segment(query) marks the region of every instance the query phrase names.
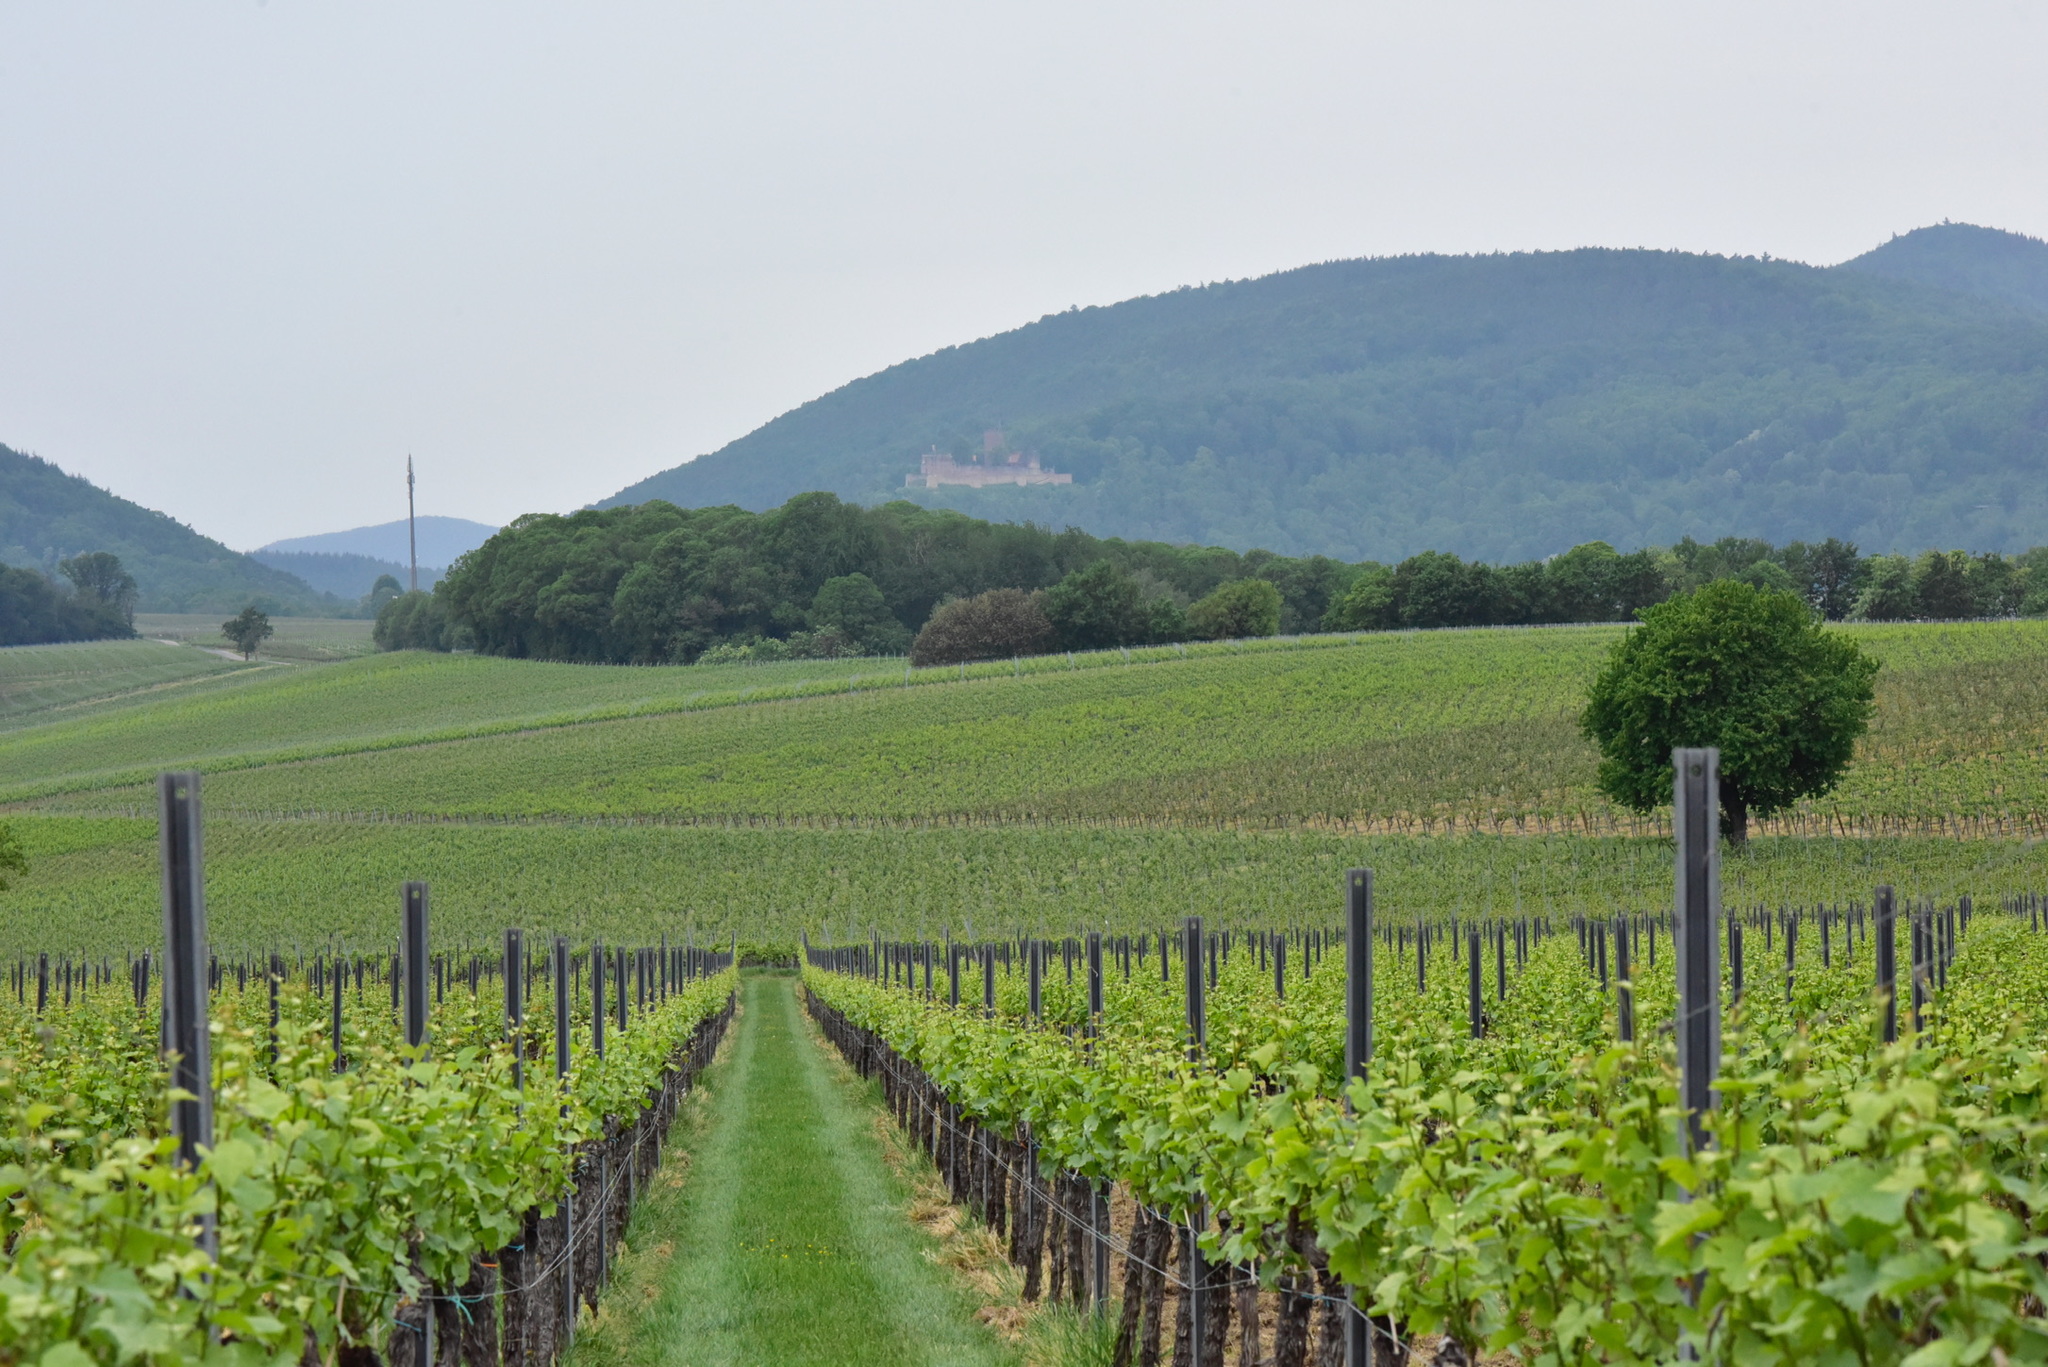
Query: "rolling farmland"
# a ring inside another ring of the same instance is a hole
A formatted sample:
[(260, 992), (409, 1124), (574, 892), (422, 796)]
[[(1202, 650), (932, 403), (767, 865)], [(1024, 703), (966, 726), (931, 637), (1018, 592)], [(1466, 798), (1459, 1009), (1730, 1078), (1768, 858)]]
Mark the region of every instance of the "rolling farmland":
[[(1944, 1264), (1852, 1307), (1818, 1284), (1878, 1255), (1872, 1236), (1819, 1233), (1759, 1204), (1721, 1205), (1704, 1243), (1644, 1241), (1671, 1189), (1671, 847), (1664, 828), (1598, 798), (1576, 708), (1612, 628), (1412, 633), (1122, 652), (920, 672), (886, 661), (628, 670), (414, 654), (252, 668), (146, 641), (1, 654), (0, 800), (31, 867), (1, 898), (0, 960), (12, 960), (0, 1031), (20, 1136), (69, 1107), (88, 1124), (35, 1150), (34, 1196), (74, 1238), (138, 1219), (173, 1250), (189, 1176), (167, 1184), (169, 1205), (65, 1204), (60, 1172), (81, 1163), (121, 1188), (170, 1161), (154, 1112), (154, 986), (132, 989), (163, 924), (153, 773), (189, 765), (205, 773), (207, 902), (224, 995), (222, 1113), (285, 1185), (304, 1184), (264, 1108), (313, 1106), (338, 1054), (362, 1055), (361, 1105), (400, 1106), (394, 891), (407, 878), (432, 886), (437, 1036), (451, 1053), (420, 1114), (507, 1114), (492, 983), (507, 925), (566, 938), (572, 1035), (595, 1030), (593, 965), (603, 965), (613, 1004), (659, 1049), (697, 1036), (731, 988), (720, 976), (671, 1009), (649, 985), (682, 945), (842, 946), (806, 970), (813, 1011), (861, 1068), (885, 1067), (890, 1103), (941, 1164), (958, 1202), (1014, 1236), (1011, 1258), (1064, 1258), (1060, 1295), (1123, 1295), (1130, 1344), (1172, 1336), (1157, 1297), (1194, 1298), (1186, 1230), (1203, 1210), (1206, 1256), (1265, 1288), (1229, 1301), (1286, 1367), (1343, 1328), (1314, 1296), (1359, 1285), (1403, 1336), (1566, 1361), (1652, 1361), (1675, 1333), (1712, 1333), (1716, 1361), (1753, 1358), (1773, 1294), (1731, 1280), (1713, 1251), (1735, 1238), (1804, 1237), (1827, 1273), (1770, 1265), (1818, 1299), (1787, 1360), (1824, 1360), (1854, 1333), (1883, 1340), (1880, 1362), (1932, 1341), (1981, 1344), (2032, 1361), (2033, 1321), (2015, 1311), (2039, 1278), (2013, 1257), (2038, 1218), (1975, 1194), (2032, 1180), (2035, 1019), (2048, 1007), (2048, 942), (2034, 897), (2048, 882), (2047, 623), (1853, 627), (1883, 664), (1874, 723), (1841, 787), (1722, 855), (1724, 902), (1750, 935), (1748, 991), (1732, 1014), (1723, 1162), (1695, 1182), (1821, 1181), (1860, 1162), (1873, 1183), (1929, 1183), (1924, 1224), (1891, 1251), (1924, 1259), (1968, 1228), (1989, 1239), (1973, 1273)], [(266, 1289), (308, 1270), (263, 1254), (265, 1197), (238, 1187), (221, 1235), (254, 1271), (173, 1295), (175, 1333), (197, 1332), (180, 1294), (267, 1344), (303, 1324), (327, 1342), (374, 1340), (380, 1315), (456, 1311), (465, 1258), (486, 1256), (513, 1226), (472, 1203), (489, 1236), (450, 1228), (420, 1272), (335, 1273), (384, 1309), (333, 1314)], [(1340, 886), (1352, 867), (1375, 870), (1379, 1058), (1373, 1089), (1344, 1114)], [(1900, 889), (1899, 972), (1937, 943), (1920, 1048), (1886, 1052), (1870, 1035), (1871, 899), (1879, 883)], [(1115, 1193), (1114, 1285), (1043, 1243), (1047, 1210), (1085, 1239), (1095, 1181)], [(1188, 1060), (1180, 928), (1192, 916), (1212, 930), (1207, 1054)], [(1109, 1008), (1092, 1040), (1076, 949), (1091, 931), (1109, 939)], [(960, 1009), (925, 998), (914, 969), (949, 942), (965, 956)], [(265, 1082), (263, 965), (283, 967), (281, 1079)], [(338, 1250), (372, 1259), (437, 1197), (426, 1189)], [(572, 1179), (543, 1163), (515, 1181), (502, 1209), (544, 1212)], [(533, 1066), (547, 1054), (545, 954), (523, 960)], [(1640, 955), (1629, 975), (1641, 1042), (1615, 1049), (1622, 926)], [(1718, 1328), (1658, 1290), (1706, 1268)], [(427, 1145), (412, 1159), (457, 1189), (497, 1181)], [(601, 1155), (608, 1102), (571, 1108), (584, 1160)], [(53, 1305), (57, 1244), (29, 1242), (38, 1305)], [(1464, 1028), (1473, 944), (1481, 946), (1486, 1012)], [(1044, 1022), (1031, 1014), (1023, 967), (1048, 953)], [(1563, 1201), (1572, 1233), (1542, 1246), (1543, 1203)], [(1624, 1292), (1636, 1308), (1590, 1332), (1587, 1309)], [(1885, 1126), (1845, 1129), (1840, 1116), (1885, 1097)], [(1414, 1185), (1438, 1183), (1463, 1215), (1446, 1253), (1447, 1212)], [(1512, 1136), (1542, 1134), (1563, 1159), (1535, 1161)], [(1902, 1154), (1933, 1142), (1943, 1164), (1909, 1171)], [(215, 1181), (241, 1182), (249, 1152), (234, 1147)], [(1345, 1158), (1364, 1132), (1379, 1136), (1371, 1165)], [(323, 1025), (331, 1002), (345, 1010), (342, 1049)], [(16, 1340), (62, 1338), (47, 1316)], [(1506, 1200), (1503, 1173), (1539, 1196)], [(581, 1166), (579, 1191), (615, 1192)]]

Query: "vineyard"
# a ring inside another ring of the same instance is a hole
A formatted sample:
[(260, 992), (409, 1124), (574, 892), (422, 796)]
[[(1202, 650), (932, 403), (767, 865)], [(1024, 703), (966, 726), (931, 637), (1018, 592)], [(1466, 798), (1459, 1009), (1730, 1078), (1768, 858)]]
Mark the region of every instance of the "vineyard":
[(91, 643), (16, 647), (0, 650), (0, 731), (66, 720), (85, 704), (107, 705), (120, 702), (159, 703), (170, 693), (250, 667), (202, 651), (170, 648), (154, 641), (107, 641)]
[[(41, 800), (54, 809), (148, 815), (147, 783), (159, 769), (193, 763), (219, 776), (209, 789), (216, 812), (700, 820), (1150, 822), (1373, 830), (1654, 833), (1592, 792), (1593, 753), (1574, 728), (1583, 690), (1614, 628), (1423, 633), (1179, 648), (910, 672), (878, 662), (632, 669), (404, 655), (300, 671), (157, 706), (120, 705), (7, 735), (2, 799)], [(1884, 662), (1877, 722), (1845, 787), (1781, 824), (1795, 834), (2036, 834), (2048, 805), (2048, 705), (2033, 680), (2048, 647), (2048, 623), (1861, 627), (1855, 635)]]
[[(1694, 1139), (1683, 1118), (1670, 816), (1634, 817), (1599, 798), (1575, 714), (1613, 628), (1425, 632), (1165, 648), (913, 672), (887, 660), (621, 669), (412, 654), (253, 667), (150, 641), (0, 651), (0, 813), (29, 861), (0, 900), (0, 1096), (11, 1110), (1, 1362), (549, 1362), (595, 1297), (676, 1108), (731, 1017), (738, 949), (810, 955), (802, 976), (809, 1010), (1014, 1262), (1029, 1296), (1103, 1308), (1127, 1363), (1334, 1365), (1372, 1310), (1378, 1361), (1666, 1362), (1683, 1342), (1703, 1360), (1856, 1363), (2047, 1361), (2041, 1031), (2047, 1025), (2048, 625), (2021, 622), (1850, 628), (1882, 662), (1875, 720), (1841, 786), (1720, 855), (1720, 1099)], [(203, 770), (211, 1143), (190, 1148), (166, 1106), (166, 872), (157, 773)], [(432, 887), (432, 940), (403, 940), (398, 889), (413, 879)], [(1357, 868), (1373, 870), (1373, 919), (1349, 939), (1343, 889)], [(1371, 982), (1371, 1064), (1354, 1083), (1358, 982)], [(1878, 888), (1896, 888), (1896, 918), (1881, 930)], [(1890, 955), (1892, 1043), (1879, 966)]]
[(1536, 1362), (1667, 1362), (1681, 1343), (1709, 1362), (1874, 1363), (2047, 1360), (2043, 1089), (2039, 1034), (2048, 1021), (2048, 930), (2037, 895), (1974, 914), (1971, 898), (1894, 913), (1888, 886), (1869, 904), (1744, 908), (1726, 920), (1718, 1103), (1691, 1138), (1681, 1104), (1673, 916), (1651, 911), (1561, 922), (1545, 917), (1354, 920), (1371, 952), (1349, 957), (1333, 932), (1215, 931), (1192, 917), (1180, 931), (1045, 941), (875, 943), (812, 951), (806, 980), (814, 1010), (847, 1056), (881, 1079), (894, 1111), (968, 1204), (1002, 1236), (1031, 1293), (1121, 1306), (1115, 1360), (1185, 1364), (1338, 1362), (1371, 1315), (1377, 1362), (1403, 1363), (1425, 1343), (1442, 1363), (1505, 1352)]
[(166, 843), (166, 950), (94, 958), (41, 954), (16, 964), (0, 1002), (0, 1101), (8, 1110), (10, 1162), (1, 1228), (9, 1253), (0, 1359), (43, 1363), (345, 1360), (371, 1350), (400, 1362), (550, 1362), (569, 1344), (579, 1301), (594, 1304), (637, 1189), (651, 1179), (668, 1121), (732, 1015), (733, 957), (691, 946), (528, 946), (516, 930), (489, 950), (428, 950), (426, 886), (409, 883), (402, 953), (222, 956), (208, 951), (197, 861), (186, 880)]

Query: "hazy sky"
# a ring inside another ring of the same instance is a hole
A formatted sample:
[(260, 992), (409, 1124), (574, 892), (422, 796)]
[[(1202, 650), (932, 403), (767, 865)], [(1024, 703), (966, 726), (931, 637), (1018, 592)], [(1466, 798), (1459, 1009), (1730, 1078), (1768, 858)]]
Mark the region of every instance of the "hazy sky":
[(9, 0), (0, 9), (0, 442), (34, 452), (239, 547), (402, 516), (405, 453), (421, 463), (421, 510), (490, 520), (578, 506), (740, 435), (789, 407), (885, 365), (1066, 308), (1333, 258), (1412, 252), (1645, 245), (1836, 262), (1910, 227), (1953, 217), (2048, 236), (2048, 7), (2038, 3), (1409, 3), (888, 3), (839, 4), (312, 0), (108, 4)]

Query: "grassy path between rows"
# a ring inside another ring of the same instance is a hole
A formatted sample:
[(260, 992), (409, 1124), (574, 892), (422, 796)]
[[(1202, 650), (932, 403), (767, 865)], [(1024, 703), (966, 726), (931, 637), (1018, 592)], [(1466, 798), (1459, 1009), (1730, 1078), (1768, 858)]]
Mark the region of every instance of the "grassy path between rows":
[(802, 1016), (793, 978), (759, 975), (744, 979), (741, 1014), (726, 1057), (707, 1072), (679, 1127), (669, 1165), (628, 1230), (630, 1253), (608, 1293), (598, 1323), (578, 1339), (573, 1367), (754, 1364), (805, 1365), (883, 1363), (893, 1367), (973, 1367), (1016, 1362), (928, 1252), (935, 1246), (906, 1214), (907, 1191), (882, 1159), (870, 1094), (833, 1066)]

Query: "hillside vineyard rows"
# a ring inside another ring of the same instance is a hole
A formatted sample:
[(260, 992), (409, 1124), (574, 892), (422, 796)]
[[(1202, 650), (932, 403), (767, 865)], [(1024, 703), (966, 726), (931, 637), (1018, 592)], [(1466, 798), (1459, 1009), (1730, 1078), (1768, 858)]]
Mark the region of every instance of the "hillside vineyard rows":
[[(1882, 662), (1876, 720), (1842, 786), (1719, 855), (1721, 1067), (1706, 1149), (1684, 1139), (1670, 816), (1635, 818), (1598, 798), (1574, 714), (1612, 628), (1404, 633), (1155, 649), (915, 672), (883, 660), (632, 670), (423, 655), (188, 674), (109, 642), (101, 681), (83, 657), (0, 653), (0, 697), (0, 811), (30, 863), (0, 900), (0, 1102), (10, 1111), (0, 1362), (551, 1362), (574, 1335), (571, 1296), (592, 1304), (678, 1104), (730, 1019), (740, 956), (801, 961), (808, 1008), (1020, 1269), (1025, 1297), (1099, 1304), (1130, 1363), (1333, 1363), (1372, 1311), (1379, 1360), (1668, 1362), (1683, 1342), (1711, 1362), (2048, 1361), (2042, 1031), (2048, 1023), (2048, 710), (2039, 687), (2048, 627), (2023, 623), (1847, 627)], [(183, 1151), (161, 1046), (210, 1015), (210, 1143)], [(204, 888), (206, 954), (191, 965), (203, 1014), (183, 1015), (164, 929)], [(203, 865), (162, 832), (179, 784), (205, 791)], [(1371, 982), (1371, 1065), (1353, 1085), (1357, 984)], [(1353, 870), (1373, 871), (1364, 922)]]

